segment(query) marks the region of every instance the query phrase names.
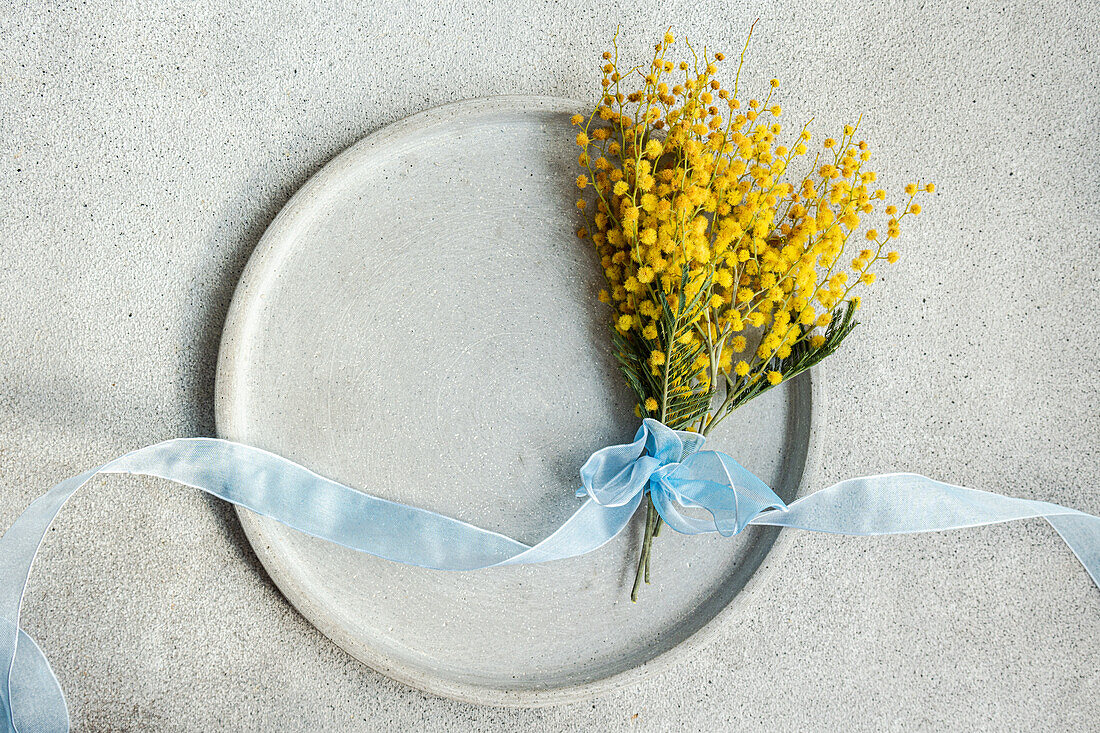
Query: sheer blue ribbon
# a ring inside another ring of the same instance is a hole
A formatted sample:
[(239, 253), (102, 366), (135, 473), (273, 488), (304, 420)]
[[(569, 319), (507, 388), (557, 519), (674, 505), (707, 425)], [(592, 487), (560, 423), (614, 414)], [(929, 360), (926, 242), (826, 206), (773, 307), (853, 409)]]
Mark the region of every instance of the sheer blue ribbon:
[(197, 488), (314, 536), (385, 559), (440, 570), (469, 570), (563, 559), (593, 551), (619, 534), (648, 493), (663, 520), (678, 532), (736, 534), (752, 523), (850, 535), (874, 535), (936, 531), (1038, 517), (1051, 523), (1100, 587), (1100, 518), (1046, 502), (1020, 499), (954, 486), (913, 474), (891, 474), (847, 480), (786, 505), (767, 485), (725, 453), (700, 450), (704, 438), (646, 419), (631, 444), (612, 446), (596, 451), (581, 468), (582, 488), (576, 493), (588, 499), (559, 529), (535, 546), (429, 511), (377, 498), (322, 477), (297, 464), (263, 450), (219, 439), (176, 439), (143, 448), (60, 483), (30, 505), (0, 540), (0, 725), (17, 733), (49, 733), (68, 730), (68, 716), (61, 688), (40, 647), (19, 628), (19, 612), (30, 568), (46, 531), (69, 497), (97, 473), (151, 475)]

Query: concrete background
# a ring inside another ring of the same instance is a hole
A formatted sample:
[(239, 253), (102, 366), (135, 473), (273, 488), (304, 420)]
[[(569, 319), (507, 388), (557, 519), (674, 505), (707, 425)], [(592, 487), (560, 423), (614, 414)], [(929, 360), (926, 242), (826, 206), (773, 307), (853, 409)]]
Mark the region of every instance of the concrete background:
[[(1097, 338), (1100, 153), (1100, 6), (1090, 3), (797, 3), (652, 2), (624, 4), (405, 2), (258, 5), (240, 1), (190, 3), (7, 3), (0, 21), (0, 527), (58, 480), (138, 446), (173, 436), (212, 434), (213, 375), (220, 328), (236, 279), (265, 226), (305, 178), (359, 137), (417, 111), (449, 101), (491, 94), (532, 93), (592, 98), (599, 55), (620, 22), (624, 55), (643, 54), (665, 26), (733, 55), (753, 17), (761, 16), (743, 80), (752, 89), (779, 75), (789, 124), (815, 114), (814, 130), (825, 134), (861, 112), (885, 183), (896, 188), (918, 174), (940, 186), (900, 243), (905, 257), (865, 301), (864, 324), (830, 362), (830, 420), (822, 485), (861, 473), (908, 469), (973, 487), (1051, 500), (1100, 514), (1100, 399)], [(230, 509), (194, 492), (148, 481), (111, 477), (75, 499), (51, 532), (31, 583), (24, 622), (55, 663), (77, 730), (395, 730), (876, 729), (1087, 729), (1100, 718), (1100, 594), (1051, 529), (1039, 521), (928, 536), (851, 539), (803, 534), (755, 604), (695, 661), (637, 688), (576, 705), (532, 711), (479, 708), (425, 696), (371, 672), (317, 633), (281, 597), (260, 569)]]

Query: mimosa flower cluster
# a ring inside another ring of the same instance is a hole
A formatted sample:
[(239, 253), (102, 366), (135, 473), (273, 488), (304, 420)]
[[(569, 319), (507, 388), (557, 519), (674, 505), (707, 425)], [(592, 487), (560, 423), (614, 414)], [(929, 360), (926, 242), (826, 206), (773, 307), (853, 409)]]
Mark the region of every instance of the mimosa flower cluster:
[[(856, 324), (852, 316), (859, 305), (857, 290), (873, 284), (876, 269), (900, 256), (888, 246), (907, 218), (921, 213), (915, 196), (935, 190), (931, 184), (909, 183), (901, 203), (886, 205), (886, 193), (876, 187), (867, 142), (857, 139), (858, 121), (811, 149), (812, 135), (805, 126), (784, 142), (775, 78), (761, 98), (740, 99), (739, 81), (744, 50), (730, 89), (716, 79), (724, 54), (698, 54), (686, 43), (689, 60), (671, 61), (675, 39), (666, 33), (648, 64), (621, 72), (617, 46), (603, 54), (602, 97), (591, 113), (573, 117), (582, 171), (575, 183), (587, 195), (576, 202), (588, 222), (577, 234), (593, 243), (608, 283), (599, 298), (613, 308), (613, 341), (626, 378), (637, 397), (637, 414), (656, 418), (673, 428), (709, 432), (737, 406), (805, 370), (833, 352)], [(868, 219), (881, 220), (880, 228), (865, 228)], [(648, 572), (648, 530), (643, 560)]]

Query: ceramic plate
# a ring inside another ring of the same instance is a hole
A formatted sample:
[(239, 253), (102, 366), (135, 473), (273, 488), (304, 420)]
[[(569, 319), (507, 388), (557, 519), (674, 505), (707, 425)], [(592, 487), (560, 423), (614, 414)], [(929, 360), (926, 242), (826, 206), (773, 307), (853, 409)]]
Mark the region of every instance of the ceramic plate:
[[(217, 381), (217, 425), (220, 436), (272, 450), (339, 481), (383, 497), (438, 511), (535, 544), (577, 509), (578, 468), (593, 450), (631, 439), (637, 426), (632, 402), (610, 352), (606, 310), (596, 299), (602, 275), (590, 244), (576, 239), (576, 155), (569, 117), (584, 105), (550, 98), (508, 97), (462, 102), (422, 113), (371, 135), (332, 161), (293, 197), (262, 238), (236, 290), (224, 332)], [(305, 617), (351, 654), (382, 673), (433, 693), (479, 703), (533, 705), (572, 700), (625, 682), (703, 639), (699, 632), (736, 608), (774, 560), (778, 529), (752, 528), (737, 537), (682, 536), (667, 530), (654, 543), (651, 584), (635, 605), (629, 599), (643, 519), (604, 548), (584, 557), (540, 565), (457, 573), (407, 567), (330, 545), (243, 510), (239, 513), (250, 542), (276, 584)], [(812, 462), (820, 399), (805, 375), (744, 407), (728, 420), (710, 445), (733, 454), (789, 501), (797, 495)]]

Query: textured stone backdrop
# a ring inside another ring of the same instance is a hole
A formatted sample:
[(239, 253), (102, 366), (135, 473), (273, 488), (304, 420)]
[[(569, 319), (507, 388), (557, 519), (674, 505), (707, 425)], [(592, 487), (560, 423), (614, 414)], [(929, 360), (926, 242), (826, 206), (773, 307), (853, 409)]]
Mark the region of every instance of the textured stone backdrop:
[[(258, 3), (240, 0), (196, 3), (9, 2), (0, 15), (0, 528), (56, 481), (135, 447), (172, 436), (212, 434), (212, 377), (221, 325), (237, 277), (262, 231), (296, 188), (336, 153), (371, 131), (430, 106), (465, 98), (510, 92), (593, 98), (599, 54), (622, 22), (621, 49), (641, 59), (667, 25), (717, 50), (736, 51), (752, 18), (760, 16), (743, 83), (760, 89), (772, 75), (784, 80), (781, 101), (790, 122), (816, 114), (815, 130), (832, 130), (859, 112), (889, 186), (921, 175), (939, 186), (901, 242), (904, 257), (865, 300), (864, 324), (831, 361), (825, 484), (855, 474), (903, 470), (1100, 513), (1100, 390), (1098, 384), (1100, 121), (1100, 5), (1062, 2), (724, 3), (714, 0), (623, 3), (483, 2)], [(53, 660), (78, 730), (565, 730), (780, 729), (1086, 729), (1100, 717), (1100, 594), (1048, 525), (1039, 521), (928, 536), (852, 540), (803, 534), (758, 600), (695, 661), (640, 687), (576, 705), (532, 711), (479, 708), (434, 698), (397, 685), (353, 660), (302, 620), (265, 578), (229, 509), (195, 492), (149, 481), (111, 477), (75, 499), (51, 532), (27, 596), (25, 623)]]

